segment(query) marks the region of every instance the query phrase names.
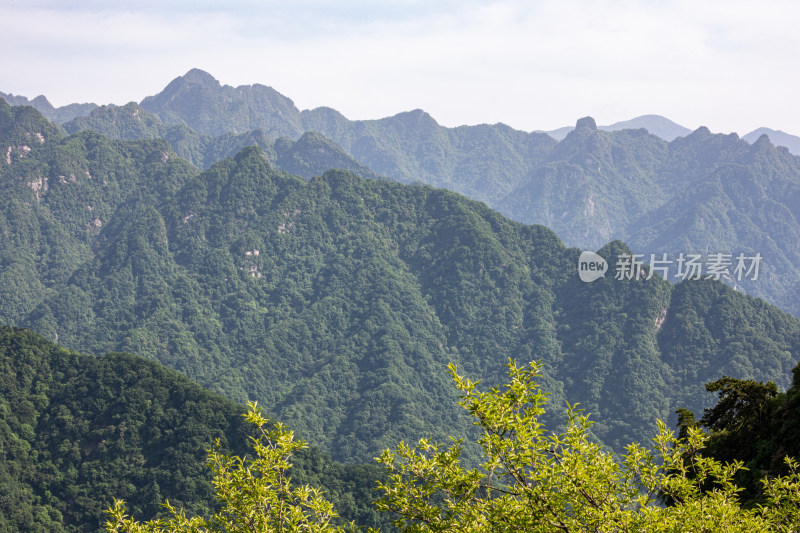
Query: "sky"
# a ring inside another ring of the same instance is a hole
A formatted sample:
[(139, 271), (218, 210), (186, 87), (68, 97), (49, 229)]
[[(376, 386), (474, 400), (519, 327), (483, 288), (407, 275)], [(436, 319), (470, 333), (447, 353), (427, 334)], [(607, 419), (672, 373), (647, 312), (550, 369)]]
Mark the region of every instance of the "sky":
[(657, 113), (693, 130), (703, 124), (715, 132), (744, 134), (761, 126), (800, 135), (800, 30), (800, 1), (681, 0), (609, 1), (597, 0), (401, 1), (241, 0), (226, 2), (207, 0), (94, 0), (90, 1), (0, 0), (0, 91), (30, 97), (43, 94), (56, 106), (77, 102), (124, 104), (160, 92), (171, 80), (196, 67), (233, 86), (258, 83), (274, 87), (302, 109), (328, 105), (351, 119), (381, 118), (420, 107), (445, 126), (502, 122), (520, 130), (548, 130), (570, 125), (583, 116), (593, 116), (600, 125)]

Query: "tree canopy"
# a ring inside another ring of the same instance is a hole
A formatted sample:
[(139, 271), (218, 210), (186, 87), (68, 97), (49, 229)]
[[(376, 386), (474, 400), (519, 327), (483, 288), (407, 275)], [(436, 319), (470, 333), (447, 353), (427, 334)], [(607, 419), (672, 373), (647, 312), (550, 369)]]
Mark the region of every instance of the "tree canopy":
[[(462, 441), (443, 446), (423, 438), (415, 447), (401, 442), (395, 451), (387, 450), (377, 460), (388, 469), (388, 480), (379, 483), (378, 509), (396, 514), (396, 527), (408, 532), (445, 531), (478, 532), (517, 531), (533, 532), (572, 531), (719, 531), (742, 532), (793, 531), (800, 527), (800, 464), (787, 457), (788, 476), (764, 480), (765, 504), (745, 509), (740, 503), (734, 476), (743, 466), (741, 462), (724, 463), (701, 454), (707, 435), (697, 428), (688, 428), (686, 438), (678, 438), (661, 422), (652, 449), (634, 442), (619, 457), (589, 437), (590, 418), (571, 406), (565, 430), (559, 432), (547, 431), (541, 421), (546, 399), (537, 382), (541, 366), (535, 362), (524, 368), (509, 360), (507, 384), (484, 391), (451, 367), (451, 372), (462, 397), (460, 402), (482, 432), (478, 441), (483, 453), (483, 463), (471, 469), (461, 463)], [(167, 505), (172, 517), (142, 524), (127, 516), (123, 502), (116, 501), (106, 525), (107, 532), (338, 531), (329, 519), (335, 512), (314, 488), (306, 486), (290, 488), (287, 476), (290, 454), (303, 444), (294, 442), (291, 432), (279, 424), (274, 431), (264, 431), (266, 422), (252, 403), (246, 416), (261, 432), (252, 441), (254, 456), (250, 460), (209, 452), (209, 462), (223, 510), (209, 518), (187, 517), (183, 511)]]

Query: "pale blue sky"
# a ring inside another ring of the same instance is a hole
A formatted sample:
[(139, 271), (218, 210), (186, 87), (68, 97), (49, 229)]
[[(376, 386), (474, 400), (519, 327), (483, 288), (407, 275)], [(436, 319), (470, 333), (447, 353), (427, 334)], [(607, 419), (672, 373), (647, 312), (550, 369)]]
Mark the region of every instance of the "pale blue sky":
[(75, 101), (120, 104), (159, 92), (170, 80), (194, 67), (205, 69), (226, 85), (265, 83), (291, 98), (300, 109), (330, 105), (352, 119), (377, 118), (416, 108), (424, 109), (445, 126), (502, 122), (523, 130), (550, 129), (573, 124), (580, 116), (591, 115), (602, 125), (648, 113), (660, 114), (692, 129), (705, 124), (714, 131), (746, 133), (762, 125), (800, 135), (800, 68), (800, 3), (793, 1), (760, 2), (677, 0), (639, 2), (570, 0), (548, 1), (399, 1), (393, 2), (296, 0), (291, 2), (257, 1), (92, 1), (0, 0), (0, 91), (33, 97), (44, 93), (56, 106)]

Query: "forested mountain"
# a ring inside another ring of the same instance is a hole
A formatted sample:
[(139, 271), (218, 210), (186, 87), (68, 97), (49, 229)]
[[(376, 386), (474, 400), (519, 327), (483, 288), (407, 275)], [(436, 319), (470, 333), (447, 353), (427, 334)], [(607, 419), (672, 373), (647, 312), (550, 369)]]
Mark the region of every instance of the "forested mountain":
[(214, 137), (198, 133), (185, 124), (168, 126), (156, 115), (131, 102), (123, 106), (104, 106), (96, 108), (88, 116), (78, 117), (62, 125), (68, 133), (91, 130), (117, 140), (166, 139), (177, 154), (201, 169), (206, 169), (219, 160), (233, 156), (246, 146), (259, 146), (265, 153), (273, 165), (282, 170), (307, 178), (318, 175), (331, 168), (345, 169), (365, 177), (380, 177), (374, 171), (355, 160), (340, 147), (320, 134), (313, 132), (304, 133), (295, 141), (282, 137), (272, 140), (260, 128), (239, 133), (227, 132)]
[(514, 218), (544, 223), (553, 228), (568, 242), (585, 242), (591, 248), (620, 235), (624, 236), (632, 249), (645, 255), (667, 253), (674, 259), (679, 253), (724, 254), (759, 253), (765, 258), (758, 280), (736, 284), (750, 294), (762, 296), (794, 314), (799, 314), (800, 272), (798, 268), (800, 234), (800, 159), (781, 148), (776, 148), (763, 136), (753, 146), (733, 135), (713, 135), (705, 127), (668, 144), (640, 129), (610, 133), (598, 131), (591, 120), (583, 119), (552, 153), (550, 161), (528, 177), (528, 182), (506, 198), (500, 210)]
[(628, 129), (645, 129), (650, 133), (659, 137), (668, 142), (691, 133), (690, 129), (680, 125), (664, 117), (657, 115), (644, 115), (629, 120), (621, 121), (615, 123), (607, 126), (600, 126), (599, 129), (606, 131), (618, 131)]
[[(214, 506), (213, 489), (204, 458), (217, 438), (225, 449), (241, 455), (248, 452), (247, 442), (253, 428), (241, 418), (246, 408), (207, 391), (172, 370), (134, 355), (117, 353), (98, 358), (66, 350), (29, 331), (0, 326), (0, 530), (5, 531), (99, 531), (114, 497), (124, 497), (137, 514), (147, 518), (162, 514), (164, 497), (193, 513), (205, 513)], [(385, 525), (389, 521), (371, 508), (372, 488), (383, 473), (376, 465), (343, 467), (312, 448), (294, 456), (292, 474), (296, 483), (310, 483), (323, 488), (345, 517), (363, 525)]]
[[(576, 128), (565, 128), (560, 143), (545, 134), (520, 132), (502, 124), (445, 128), (420, 109), (377, 120), (351, 121), (330, 107), (301, 111), (288, 99), (265, 85), (225, 87), (207, 73), (195, 69), (171, 82), (160, 94), (120, 108), (107, 107), (65, 125), (70, 132), (89, 127), (114, 138), (166, 138), (178, 154), (202, 169), (250, 144), (261, 146), (274, 166), (307, 177), (330, 168), (345, 168), (366, 177), (372, 171), (406, 183), (425, 183), (465, 194), (522, 223), (547, 225), (569, 245), (593, 250), (614, 239), (626, 241), (636, 253), (676, 256), (680, 254), (762, 254), (763, 264), (758, 281), (727, 280), (739, 290), (765, 298), (800, 317), (799, 219), (800, 158), (760, 137), (747, 143), (735, 135), (714, 135), (705, 127), (692, 133), (662, 117), (649, 115), (598, 129), (591, 118), (580, 119)], [(280, 158), (279, 149), (291, 145), (268, 140), (284, 136), (295, 141), (308, 131), (320, 132), (314, 141), (325, 146), (331, 157), (317, 163), (313, 148), (300, 157), (292, 147), (290, 161)], [(290, 166), (299, 159), (306, 164)]]
[(199, 69), (192, 69), (187, 74), (172, 81), (161, 93), (142, 99), (141, 106), (145, 109), (159, 115), (167, 125), (184, 124), (204, 135), (217, 136), (230, 132), (236, 133), (259, 128), (273, 138), (284, 136), (296, 138), (304, 131), (298, 119), (298, 112), (292, 101), (271, 88), (260, 84), (239, 87), (223, 86), (209, 74)]
[[(195, 69), (175, 79), (160, 94), (145, 98), (139, 106), (128, 104), (122, 108), (107, 107), (98, 109), (91, 116), (78, 118), (65, 126), (71, 133), (88, 127), (116, 139), (168, 138), (167, 129), (177, 126), (188, 128), (209, 139), (258, 129), (271, 138), (285, 137), (296, 140), (306, 131), (316, 131), (326, 136), (354, 158), (378, 173), (403, 182), (424, 182), (439, 187), (446, 187), (483, 201), (497, 200), (513, 190), (516, 180), (520, 179), (557, 143), (545, 134), (520, 132), (502, 124), (445, 128), (420, 109), (379, 120), (351, 121), (333, 109), (321, 108), (301, 112), (290, 100), (269, 87), (258, 85), (236, 87), (224, 86), (206, 72)], [(188, 157), (199, 166), (203, 158)]]
[[(486, 383), (501, 383), (508, 358), (543, 359), (553, 406), (576, 400), (596, 416), (595, 434), (613, 447), (650, 437), (655, 418), (667, 418), (679, 405), (700, 410), (709, 400), (701, 384), (723, 375), (785, 383), (800, 353), (800, 322), (763, 302), (711, 281), (687, 282), (674, 286), (658, 278), (617, 280), (611, 275), (619, 257), (630, 251), (618, 241), (600, 250), (613, 269), (605, 278), (585, 284), (576, 276), (579, 250), (566, 248), (551, 230), (510, 221), (483, 205), (447, 191), (364, 178), (334, 170), (307, 181), (273, 169), (264, 151), (252, 146), (202, 172), (175, 155), (165, 140), (115, 141), (89, 131), (65, 137), (31, 108), (0, 107), (0, 148), (10, 147), (11, 160), (0, 164), (0, 323), (25, 325), (69, 347), (95, 355), (124, 350), (158, 360), (236, 401), (258, 400), (302, 435), (339, 459), (366, 461), (401, 440), (464, 434), (470, 429), (454, 400), (455, 393), (445, 369), (448, 362)], [(587, 122), (566, 145), (596, 142), (595, 132)], [(627, 132), (643, 145), (655, 142), (645, 132)]]
[(697, 421), (694, 413), (682, 410), (679, 422), (682, 434), (689, 426), (699, 426), (711, 435), (704, 454), (725, 462), (742, 461), (746, 467), (736, 475), (737, 483), (744, 489), (741, 494), (743, 500), (747, 505), (764, 504), (763, 477), (771, 478), (788, 473), (789, 469), (784, 461), (785, 457), (797, 458), (800, 454), (800, 364), (792, 370), (793, 377), (791, 386), (785, 392), (779, 390), (775, 383), (725, 377), (706, 384), (707, 390), (718, 393), (718, 401), (713, 407), (705, 409), (701, 418)]

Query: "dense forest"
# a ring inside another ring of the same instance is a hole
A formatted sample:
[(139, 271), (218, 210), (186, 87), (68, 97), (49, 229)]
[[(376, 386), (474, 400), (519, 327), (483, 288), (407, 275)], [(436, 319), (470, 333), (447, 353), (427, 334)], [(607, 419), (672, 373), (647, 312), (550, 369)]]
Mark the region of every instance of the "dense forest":
[(743, 487), (742, 498), (748, 505), (763, 504), (764, 495), (761, 480), (766, 477), (772, 478), (789, 472), (783, 457), (800, 457), (800, 364), (792, 370), (792, 385), (786, 391), (780, 391), (774, 382), (738, 379), (726, 376), (705, 385), (708, 391), (717, 393), (718, 399), (715, 405), (706, 409), (698, 420), (694, 413), (685, 409), (679, 411), (679, 426), (681, 434), (686, 434), (689, 427), (699, 427), (710, 434), (710, 440), (704, 453), (721, 461), (731, 462), (735, 460), (742, 461), (745, 467), (737, 476), (737, 483)]
[[(192, 514), (205, 514), (215, 507), (210, 475), (205, 465), (207, 451), (218, 438), (225, 450), (240, 454), (250, 453), (247, 437), (253, 433), (241, 416), (245, 408), (206, 390), (164, 366), (130, 354), (112, 353), (99, 358), (67, 350), (27, 330), (0, 327), (0, 528), (4, 531), (99, 531), (114, 497), (126, 499), (132, 511), (145, 520), (165, 513), (161, 505), (166, 497)], [(312, 447), (294, 455), (292, 475), (296, 483), (309, 483), (322, 488), (344, 518), (361, 524), (386, 527), (389, 518), (379, 515), (372, 505), (374, 486), (384, 473), (377, 465), (353, 466), (339, 465)]]
[[(255, 400), (336, 459), (365, 462), (400, 440), (468, 434), (471, 426), (458, 410), (445, 368), (450, 361), (487, 383), (500, 383), (508, 357), (544, 362), (543, 386), (553, 396), (553, 419), (563, 415), (564, 399), (580, 402), (596, 419), (595, 436), (613, 447), (650, 437), (655, 418), (668, 419), (678, 406), (700, 411), (714, 400), (701, 385), (725, 374), (744, 379), (773, 380), (785, 387), (800, 352), (800, 322), (769, 305), (714, 281), (688, 281), (674, 286), (660, 278), (617, 280), (611, 274), (588, 285), (577, 278), (578, 250), (565, 247), (551, 230), (510, 221), (483, 205), (447, 191), (362, 177), (334, 170), (306, 181), (275, 169), (265, 151), (252, 146), (202, 172), (181, 158), (162, 140), (117, 141), (87, 130), (66, 136), (32, 109), (0, 105), (0, 139), (9, 155), (0, 165), (0, 323), (29, 327), (66, 347), (95, 355), (125, 351), (159, 361), (237, 402)], [(599, 251), (612, 266), (631, 250), (616, 240)]]

